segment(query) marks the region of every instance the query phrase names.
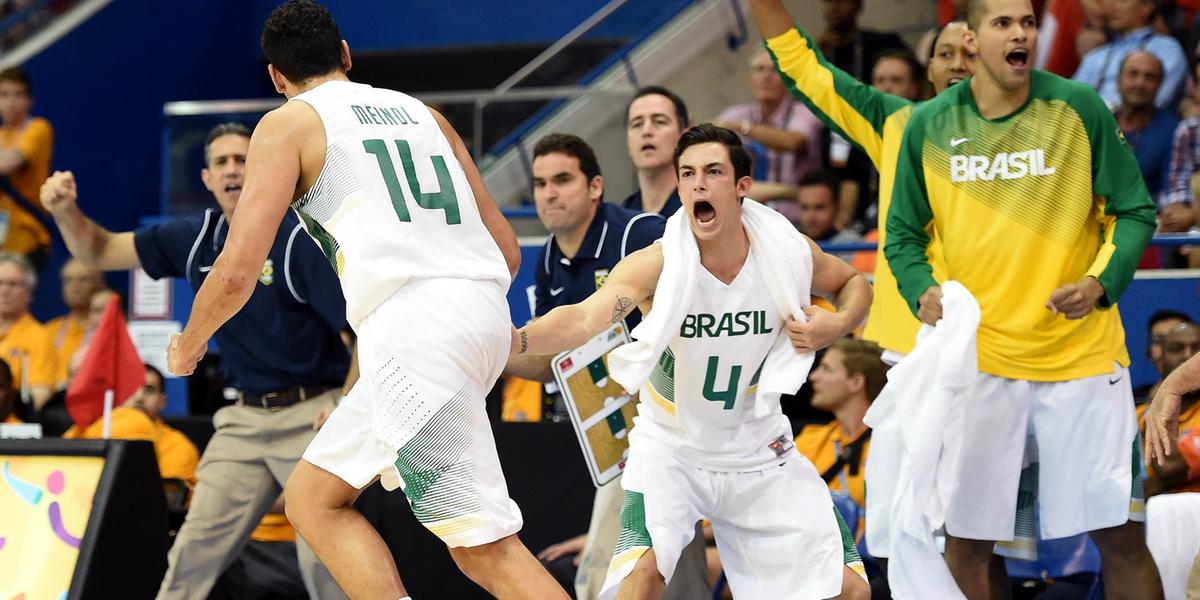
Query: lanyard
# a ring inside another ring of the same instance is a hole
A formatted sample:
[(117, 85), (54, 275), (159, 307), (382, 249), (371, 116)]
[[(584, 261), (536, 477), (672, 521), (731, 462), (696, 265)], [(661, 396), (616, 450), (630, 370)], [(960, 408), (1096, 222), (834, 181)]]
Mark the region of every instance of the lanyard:
[[(1100, 77), (1094, 89), (1099, 94), (1107, 81), (1109, 70), (1116, 50), (1115, 43), (1108, 50), (1101, 70)], [(1136, 51), (1143, 50), (1153, 36), (1153, 30), (1148, 30), (1137, 43)]]

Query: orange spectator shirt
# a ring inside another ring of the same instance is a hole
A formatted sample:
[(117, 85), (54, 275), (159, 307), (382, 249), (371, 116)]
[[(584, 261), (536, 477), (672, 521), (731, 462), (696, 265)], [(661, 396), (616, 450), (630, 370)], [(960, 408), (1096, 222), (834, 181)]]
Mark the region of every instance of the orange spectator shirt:
[[(1181, 411), (1179, 419), (1179, 429), (1180, 439), (1195, 431), (1200, 430), (1200, 402), (1196, 402)], [(1165, 490), (1167, 493), (1200, 492), (1200, 480), (1199, 480)], [(1149, 403), (1137, 407), (1137, 414), (1139, 422), (1139, 427), (1144, 437), (1145, 431), (1144, 413), (1148, 409)], [(1147, 459), (1145, 462), (1148, 476), (1153, 476), (1157, 475), (1157, 468), (1153, 461)]]
[[(158, 463), (161, 477), (165, 479), (179, 479), (187, 482), (189, 486), (194, 486), (196, 479), (196, 470), (200, 457), (198, 449), (183, 433), (160, 422), (154, 422), (143, 412), (135, 408), (119, 407), (113, 410), (111, 420), (111, 438), (119, 439), (152, 441)], [(61, 436), (68, 439), (101, 439), (103, 435), (103, 420), (99, 419), (81, 432), (74, 425)]]
[(23, 380), (23, 373), (28, 372), (28, 381), (31, 386), (44, 386), (53, 388), (55, 380), (56, 361), (51, 341), (43, 325), (27, 312), (11, 326), (9, 330), (0, 337), (0, 355), (8, 364), (13, 374), (13, 387), (20, 391)]
[[(838, 448), (844, 448), (870, 430), (865, 429), (860, 435), (850, 439), (844, 438), (839, 422), (835, 420), (825, 425), (806, 425), (795, 439), (796, 449), (813, 463), (818, 473), (822, 474), (836, 463), (839, 455)], [(869, 440), (863, 443), (862, 461), (856, 474), (851, 474), (852, 465), (847, 464), (843, 470), (849, 490), (845, 489), (840, 476), (835, 477), (828, 482), (830, 490), (835, 491), (847, 492), (859, 506), (865, 507), (865, 466), (870, 444)]]
[[(40, 186), (48, 179), (53, 143), (53, 129), (46, 119), (40, 117), (26, 118), (22, 126), (15, 128), (0, 128), (0, 148), (19, 150), (26, 158), (25, 164), (8, 176), (8, 180), (14, 189), (40, 209)], [(7, 237), (2, 245), (5, 250), (26, 254), (50, 244), (50, 234), (37, 218), (16, 201), (6, 195), (0, 195), (0, 209), (9, 212), (9, 223)]]
[(49, 321), (44, 325), (55, 353), (55, 388), (66, 388), (68, 376), (68, 366), (71, 358), (81, 345), (87, 333), (88, 325), (86, 318), (78, 318), (69, 313)]

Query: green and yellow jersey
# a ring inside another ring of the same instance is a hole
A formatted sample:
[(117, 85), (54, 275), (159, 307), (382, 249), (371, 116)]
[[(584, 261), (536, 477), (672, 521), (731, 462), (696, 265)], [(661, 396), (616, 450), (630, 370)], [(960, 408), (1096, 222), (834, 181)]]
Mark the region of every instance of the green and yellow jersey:
[[(829, 63), (809, 37), (797, 27), (765, 42), (785, 83), (794, 97), (806, 104), (825, 124), (866, 153), (880, 174), (879, 214), (879, 246), (874, 277), (874, 297), (863, 336), (894, 352), (907, 353), (913, 348), (920, 323), (907, 309), (882, 249), (887, 236), (885, 227), (895, 176), (895, 165), (903, 133), (914, 106), (909, 100), (878, 91)], [(936, 272), (941, 271), (935, 243), (929, 253)]]
[[(1033, 71), (1029, 100), (1010, 116), (988, 120), (979, 115), (967, 80), (914, 110), (898, 156), (885, 253), (913, 313), (924, 290), (947, 278), (961, 282), (977, 298), (982, 310), (978, 339), (979, 370), (996, 376), (1037, 381), (1063, 381), (1111, 372), (1114, 363), (1129, 364), (1119, 312), (1111, 309), (1131, 281), (1141, 255), (1155, 228), (1155, 211), (1135, 159), (1104, 103), (1090, 87), (1041, 71)], [(1099, 308), (1081, 320), (1068, 320), (1045, 307), (1054, 289), (1087, 277), (1096, 277), (1106, 291)], [(946, 278), (935, 275), (925, 254), (932, 236), (940, 242)]]

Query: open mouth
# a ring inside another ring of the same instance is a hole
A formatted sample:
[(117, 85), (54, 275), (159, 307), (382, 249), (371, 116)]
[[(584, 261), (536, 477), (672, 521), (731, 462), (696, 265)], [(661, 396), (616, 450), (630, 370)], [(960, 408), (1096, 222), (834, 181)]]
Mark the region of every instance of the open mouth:
[(226, 193), (236, 193), (242, 190), (242, 184), (227, 184), (224, 189)]
[(656, 146), (653, 144), (646, 143), (648, 144), (643, 144), (640, 149), (640, 150), (644, 152), (647, 151), (652, 151), (656, 150)]
[(1028, 50), (1021, 48), (1017, 48), (1008, 52), (1005, 57), (1007, 63), (1014, 68), (1018, 69), (1022, 69), (1028, 65)]
[(966, 78), (959, 76), (951, 76), (947, 81), (948, 86), (956, 84), (964, 80)]
[(712, 222), (716, 216), (715, 208), (708, 201), (697, 201), (694, 206), (693, 211), (697, 222), (704, 224)]

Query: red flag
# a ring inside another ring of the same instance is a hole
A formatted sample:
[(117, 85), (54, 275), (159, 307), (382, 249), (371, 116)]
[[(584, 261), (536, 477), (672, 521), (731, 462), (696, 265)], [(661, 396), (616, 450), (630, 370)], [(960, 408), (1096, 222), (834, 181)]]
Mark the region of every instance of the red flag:
[(114, 390), (114, 407), (119, 405), (145, 383), (145, 367), (128, 333), (125, 320), (118, 307), (118, 297), (114, 294), (111, 298), (99, 323), (91, 338), (79, 369), (72, 380), (66, 396), (66, 405), (69, 413), (79, 430), (83, 430), (103, 415), (104, 395), (106, 390)]

